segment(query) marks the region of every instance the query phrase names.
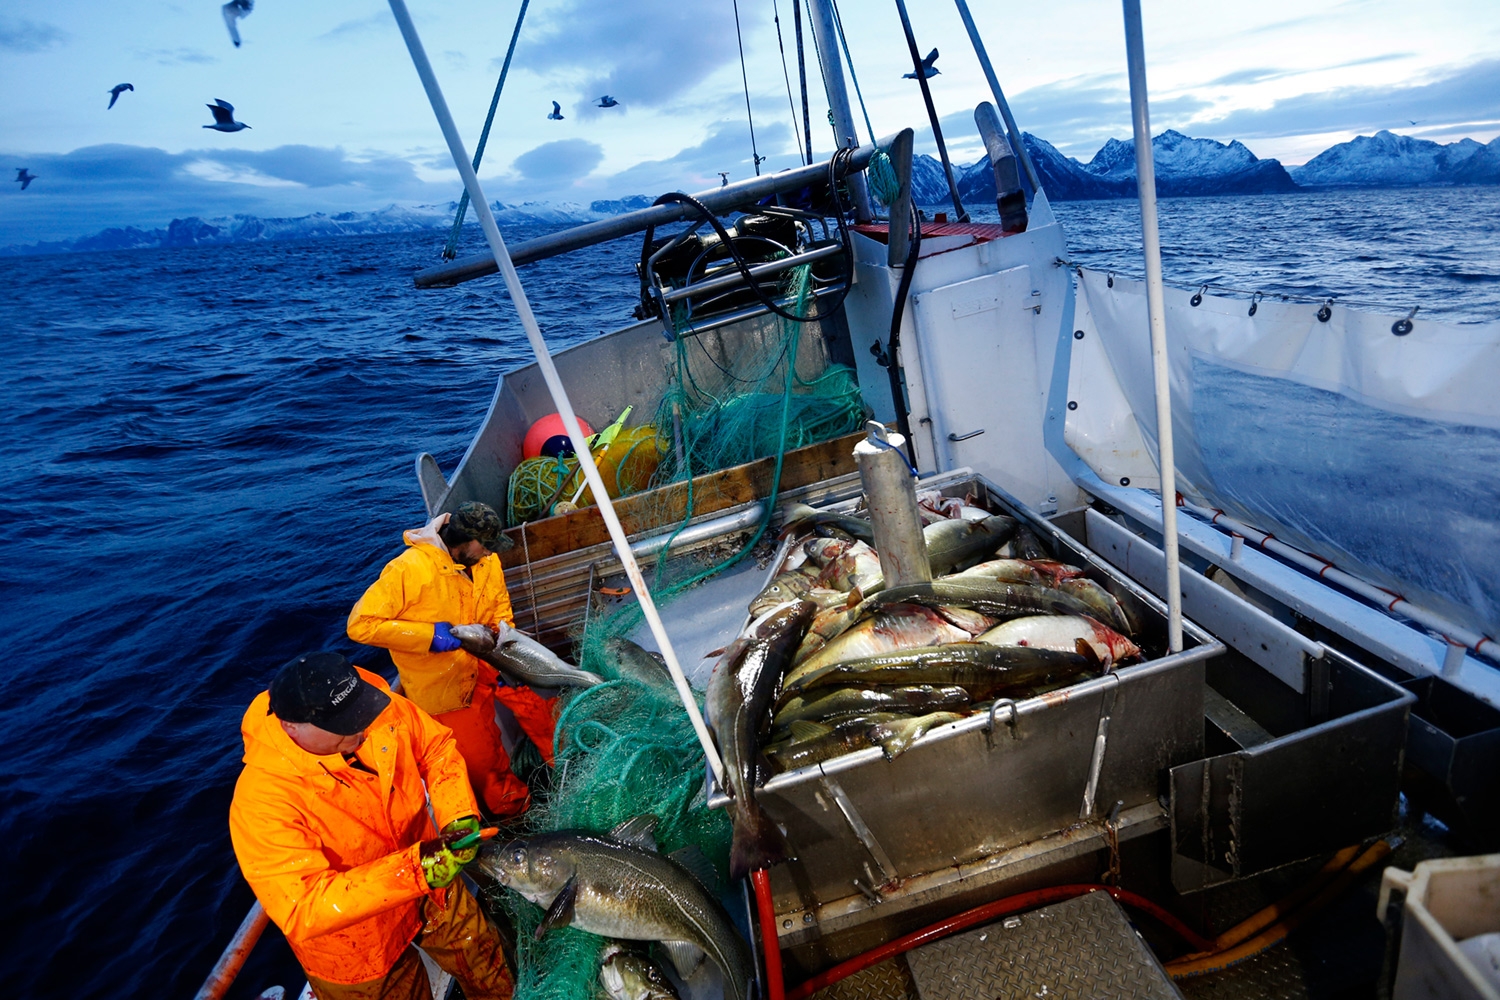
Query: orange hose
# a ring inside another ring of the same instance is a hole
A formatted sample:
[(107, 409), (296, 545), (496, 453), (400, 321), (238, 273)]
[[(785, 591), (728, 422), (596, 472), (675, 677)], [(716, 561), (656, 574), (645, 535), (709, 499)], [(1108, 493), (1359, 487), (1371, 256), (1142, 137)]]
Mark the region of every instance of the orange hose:
[(1375, 843), (1328, 883), (1302, 907), (1291, 912), (1252, 938), (1234, 947), (1205, 955), (1185, 956), (1163, 966), (1172, 979), (1183, 979), (1223, 970), (1238, 964), (1282, 942), (1288, 935), (1339, 895), (1364, 871), (1381, 861), (1391, 852), (1392, 846), (1387, 840), (1382, 840)]
[(1264, 908), (1215, 938), (1213, 952), (1221, 952), (1251, 937), (1290, 913), (1319, 890), (1350, 864), (1359, 852), (1359, 845), (1355, 844), (1340, 850), (1325, 864), (1313, 878), (1280, 900)]

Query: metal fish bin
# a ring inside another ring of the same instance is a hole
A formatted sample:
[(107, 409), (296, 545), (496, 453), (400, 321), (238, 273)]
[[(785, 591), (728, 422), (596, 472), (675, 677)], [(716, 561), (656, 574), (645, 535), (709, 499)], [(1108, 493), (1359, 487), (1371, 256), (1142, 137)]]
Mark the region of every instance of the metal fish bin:
[[(1184, 622), (1185, 650), (1166, 656), (1166, 605), (1054, 523), (1041, 519), (980, 477), (944, 482), (942, 492), (1022, 520), (1060, 560), (1085, 568), (1088, 576), (1113, 592), (1140, 621), (1137, 641), (1149, 656), (1145, 661), (1023, 701), (998, 700), (991, 710), (931, 730), (893, 761), (875, 747), (775, 776), (758, 788), (757, 799), (786, 833), (796, 858), (769, 871), (781, 948), (812, 947), (791, 965), (814, 966), (841, 959), (873, 942), (992, 894), (996, 885), (1072, 861), (1088, 861), (1107, 844), (1165, 828), (1169, 771), (1203, 757), (1205, 668), (1226, 648), (1193, 622)], [(715, 787), (709, 802), (722, 806), (728, 798)]]

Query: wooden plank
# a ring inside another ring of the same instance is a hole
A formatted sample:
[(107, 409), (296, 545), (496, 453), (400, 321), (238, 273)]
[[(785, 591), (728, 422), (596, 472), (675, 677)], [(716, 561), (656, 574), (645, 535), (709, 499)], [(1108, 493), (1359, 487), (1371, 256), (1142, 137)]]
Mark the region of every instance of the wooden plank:
[[(522, 544), (520, 525), (504, 532), (516, 545), (499, 555), (505, 568), (524, 564), (528, 550), (532, 562), (610, 540), (598, 508), (588, 507), (574, 512), (526, 523), (526, 546)], [(695, 517), (769, 496), (776, 458), (771, 457), (693, 478), (692, 483), (693, 510)], [(857, 471), (852, 452), (855, 444), (865, 436), (863, 431), (786, 452), (779, 489), (786, 491)], [(628, 536), (677, 523), (687, 511), (688, 483), (677, 483), (615, 500), (615, 509)]]

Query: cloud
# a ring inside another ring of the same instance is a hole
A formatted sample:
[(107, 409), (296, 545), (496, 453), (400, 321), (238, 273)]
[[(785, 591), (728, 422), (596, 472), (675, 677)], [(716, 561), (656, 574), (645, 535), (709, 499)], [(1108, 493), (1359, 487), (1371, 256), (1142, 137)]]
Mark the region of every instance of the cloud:
[(39, 52), (64, 44), (70, 36), (67, 32), (51, 24), (24, 19), (0, 18), (0, 49), (26, 53)]
[(174, 49), (134, 50), (138, 57), (155, 60), (159, 65), (195, 64), (212, 64), (220, 61), (215, 57), (197, 49), (183, 47)]
[(517, 157), (513, 163), (513, 169), (528, 181), (552, 184), (571, 182), (592, 172), (603, 161), (604, 151), (599, 144), (580, 138), (571, 138), (544, 143)]
[(395, 26), (394, 19), (388, 9), (382, 9), (364, 17), (347, 20), (338, 24), (322, 34), (317, 36), (315, 40), (324, 41), (339, 41), (362, 35), (370, 31)]
[(1256, 83), (1268, 80), (1281, 78), (1291, 74), (1295, 71), (1271, 68), (1248, 68), (1229, 73), (1209, 81), (1204, 85), (1209, 86), (1225, 86)]
[(564, 0), (543, 7), (522, 33), (515, 62), (533, 72), (566, 74), (579, 81), (573, 103), (584, 116), (599, 112), (589, 103), (603, 94), (611, 94), (627, 105), (645, 108), (660, 107), (689, 92), (719, 68), (738, 62), (733, 19), (726, 6), (689, 3), (678, 0), (619, 0), (601, 5), (590, 0)]
[[(685, 148), (667, 158), (639, 163), (613, 176), (608, 184), (612, 190), (622, 193), (657, 193), (669, 190), (696, 191), (720, 184), (719, 171), (728, 171), (731, 180), (741, 180), (754, 175), (748, 128), (744, 122), (721, 120), (701, 143)], [(790, 127), (783, 122), (769, 122), (758, 127), (756, 135), (759, 151), (769, 159), (761, 166), (761, 174), (799, 164)]]
[(1440, 124), (1485, 121), (1500, 118), (1500, 59), (1492, 59), (1453, 69), (1431, 81), (1383, 86), (1355, 86), (1304, 94), (1279, 100), (1265, 108), (1235, 110), (1218, 117), (1203, 116), (1197, 123), (1199, 133), (1246, 139), (1342, 132), (1364, 132), (1405, 125), (1413, 118), (1433, 128)]

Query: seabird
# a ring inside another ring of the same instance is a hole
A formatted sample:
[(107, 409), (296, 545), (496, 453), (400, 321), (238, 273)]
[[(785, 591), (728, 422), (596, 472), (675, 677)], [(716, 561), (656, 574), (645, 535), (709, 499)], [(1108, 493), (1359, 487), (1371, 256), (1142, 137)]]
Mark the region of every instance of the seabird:
[(605, 95), (598, 99), (596, 106), (600, 108), (611, 108), (619, 106), (619, 102), (611, 96)]
[(547, 116), (549, 120), (563, 120), (564, 116), (561, 112), (560, 104), (554, 100), (552, 103), (553, 111)]
[(1413, 120), (1408, 120), (1413, 127), (1422, 123), (1421, 121)]
[(718, 174), (721, 178), (721, 187), (727, 186), (727, 179), (729, 175), (729, 172), (718, 172)]
[(241, 40), (237, 26), (237, 20), (252, 13), (254, 0), (231, 0), (221, 6), (221, 12), (227, 27), (231, 39), (235, 47), (241, 47)]
[[(926, 57), (922, 62), (922, 76), (929, 79), (941, 72), (934, 65), (935, 61), (938, 57), (938, 51), (935, 47)], [(912, 79), (917, 79), (917, 73), (915, 71), (903, 74), (903, 78)]]
[(131, 83), (121, 83), (110, 89), (111, 99), (107, 108), (112, 108), (123, 91), (132, 91), (135, 89)]
[(223, 132), (235, 132), (251, 127), (241, 122), (235, 121), (233, 117), (234, 107), (223, 99), (216, 99), (214, 104), (206, 105), (215, 119), (214, 123), (202, 127)]
[(17, 176), (15, 180), (22, 185), (21, 190), (24, 191), (33, 180), (37, 179), (36, 175), (29, 174), (28, 168), (17, 168)]

